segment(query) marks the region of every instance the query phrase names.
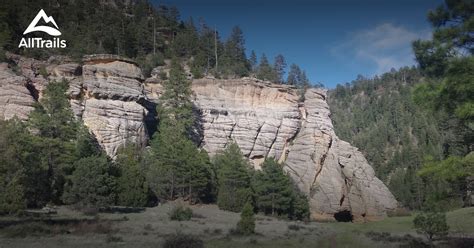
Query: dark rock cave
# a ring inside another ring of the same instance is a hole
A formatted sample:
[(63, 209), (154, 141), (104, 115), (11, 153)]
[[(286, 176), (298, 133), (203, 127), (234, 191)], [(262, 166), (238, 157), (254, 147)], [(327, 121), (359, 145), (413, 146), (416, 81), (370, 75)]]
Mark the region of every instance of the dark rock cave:
[(334, 214), (334, 218), (339, 222), (352, 222), (353, 220), (353, 216), (351, 212), (352, 211), (344, 210), (339, 212), (338, 212)]

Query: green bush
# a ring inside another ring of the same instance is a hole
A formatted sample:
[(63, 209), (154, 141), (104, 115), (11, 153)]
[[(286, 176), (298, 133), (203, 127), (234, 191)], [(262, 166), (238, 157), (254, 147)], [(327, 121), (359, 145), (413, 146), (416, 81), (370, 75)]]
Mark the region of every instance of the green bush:
[(203, 248), (204, 246), (204, 242), (199, 238), (197, 236), (179, 233), (177, 233), (167, 238), (164, 243), (163, 248)]
[(239, 222), (237, 223), (237, 227), (236, 229), (237, 233), (244, 235), (249, 235), (254, 233), (255, 231), (255, 220), (254, 216), (253, 207), (250, 203), (251, 202), (247, 202), (244, 206), (241, 214), (241, 218)]
[(189, 220), (192, 218), (193, 214), (192, 210), (190, 208), (181, 206), (177, 206), (173, 208), (169, 215), (171, 220), (184, 221)]
[(440, 237), (447, 235), (449, 228), (447, 224), (446, 217), (446, 213), (434, 212), (422, 212), (415, 217), (413, 221), (416, 231), (426, 236), (431, 243), (435, 236)]

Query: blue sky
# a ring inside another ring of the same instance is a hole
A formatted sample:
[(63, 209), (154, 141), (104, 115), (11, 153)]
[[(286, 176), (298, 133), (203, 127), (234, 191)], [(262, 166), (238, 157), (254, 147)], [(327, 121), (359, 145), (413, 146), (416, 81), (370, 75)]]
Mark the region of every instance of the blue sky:
[(411, 41), (420, 38), (425, 39), (431, 37), (431, 29), (425, 17), (428, 11), (442, 4), (442, 0), (362, 0), (358, 1), (354, 0), (289, 0), (285, 1), (277, 0), (228, 0), (170, 0), (160, 1), (154, 0), (153, 3), (173, 5), (179, 8), (182, 20), (192, 16), (196, 23), (202, 17), (209, 26), (216, 26), (222, 37), (226, 38), (233, 26), (239, 25), (243, 31), (246, 39), (247, 54), (254, 49), (259, 57), (263, 52), (271, 59), (279, 53), (284, 55), (288, 64), (295, 63), (304, 69), (312, 82), (322, 82), (329, 88), (333, 88), (338, 83), (350, 82), (359, 74), (369, 77), (402, 66), (415, 64), (411, 48)]

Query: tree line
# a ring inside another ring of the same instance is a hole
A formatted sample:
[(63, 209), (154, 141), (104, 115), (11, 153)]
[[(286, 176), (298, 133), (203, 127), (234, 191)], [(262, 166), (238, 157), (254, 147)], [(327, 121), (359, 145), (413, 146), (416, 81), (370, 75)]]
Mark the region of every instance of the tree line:
[[(312, 86), (305, 73), (297, 64), (292, 64), (287, 74), (287, 64), (283, 55), (279, 54), (275, 57), (274, 62), (270, 63), (265, 54), (261, 55), (259, 63), (254, 50), (247, 59), (244, 32), (237, 26), (233, 27), (228, 38), (224, 40), (220, 36), (218, 31), (201, 19), (196, 23), (191, 17), (187, 20), (181, 20), (179, 10), (173, 6), (160, 5), (156, 6), (147, 0), (125, 1), (121, 0), (109, 1), (95, 1), (81, 0), (75, 1), (59, 0), (54, 3), (46, 0), (31, 1), (22, 0), (5, 2), (0, 9), (0, 61), (5, 61), (5, 50), (31, 57), (46, 59), (52, 55), (59, 54), (66, 55), (79, 59), (86, 54), (95, 54), (102, 53), (115, 54), (128, 57), (138, 62), (143, 70), (145, 76), (150, 76), (152, 69), (165, 64), (165, 59), (170, 59), (175, 56), (187, 62), (194, 78), (201, 78), (207, 75), (212, 75), (218, 78), (238, 78), (246, 76), (253, 76), (263, 80), (294, 85), (301, 89)], [(44, 9), (47, 14), (54, 17), (62, 33), (61, 38), (68, 41), (66, 49), (20, 49), (17, 45), (22, 37), (23, 32), (39, 9)]]

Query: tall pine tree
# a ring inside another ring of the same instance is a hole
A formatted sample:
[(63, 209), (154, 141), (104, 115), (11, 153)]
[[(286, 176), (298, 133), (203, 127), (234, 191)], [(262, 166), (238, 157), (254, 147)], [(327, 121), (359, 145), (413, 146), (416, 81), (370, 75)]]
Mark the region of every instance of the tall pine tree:
[(233, 143), (228, 144), (225, 150), (214, 156), (214, 163), (216, 167), (218, 180), (218, 186), (217, 203), (220, 209), (239, 212), (251, 196), (250, 182), (249, 165), (240, 150), (237, 144), (232, 142)]

